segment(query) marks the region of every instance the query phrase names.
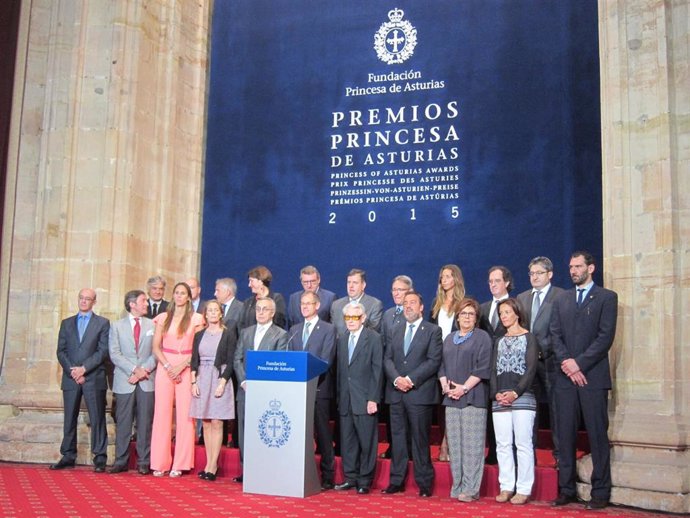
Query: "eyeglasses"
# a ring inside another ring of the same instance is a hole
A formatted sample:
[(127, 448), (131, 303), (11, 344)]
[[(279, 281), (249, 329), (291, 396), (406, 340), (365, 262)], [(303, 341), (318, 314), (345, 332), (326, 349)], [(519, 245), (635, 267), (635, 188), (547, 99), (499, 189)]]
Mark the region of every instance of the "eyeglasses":
[(540, 276), (545, 275), (549, 272), (543, 271), (533, 271), (535, 272), (530, 271), (528, 275), (530, 276), (528, 277), (536, 277)]
[(77, 298), (81, 301), (84, 301), (91, 302), (95, 300), (94, 298), (88, 297), (80, 296)]
[(256, 311), (257, 313), (268, 312), (273, 310), (273, 308), (264, 306), (256, 306)]
[(347, 321), (360, 321), (363, 315), (344, 315), (344, 320)]
[(476, 317), (476, 313), (474, 312), (463, 311), (458, 314), (462, 317), (468, 318), (472, 317)]

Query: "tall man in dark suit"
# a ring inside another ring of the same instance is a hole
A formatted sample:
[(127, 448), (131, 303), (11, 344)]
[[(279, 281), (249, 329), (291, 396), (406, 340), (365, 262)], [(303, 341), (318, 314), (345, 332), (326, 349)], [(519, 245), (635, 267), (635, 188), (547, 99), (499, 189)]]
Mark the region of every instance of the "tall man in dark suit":
[(335, 486), (335, 490), (348, 490), (356, 487), (359, 494), (369, 493), (375, 472), (377, 455), (377, 413), (381, 390), (383, 350), (379, 333), (364, 326), (367, 317), (365, 308), (360, 302), (350, 302), (343, 309), (343, 315), (348, 330), (338, 338), (337, 355), (337, 376), (338, 408), (340, 419), (342, 461), (345, 481)]
[(147, 281), (148, 305), (146, 317), (152, 319), (156, 317), (158, 314), (167, 311), (168, 301), (164, 300), (164, 296), (166, 285), (166, 281), (164, 277), (159, 275), (150, 277)]
[(224, 311), (223, 322), (227, 324), (230, 320), (234, 321), (238, 326), (243, 310), (243, 303), (236, 298), (237, 289), (237, 285), (235, 280), (231, 278), (223, 278), (216, 280), (214, 296), (221, 304), (221, 309)]
[(442, 358), (442, 333), (440, 327), (423, 320), (424, 305), (421, 295), (414, 291), (408, 291), (404, 296), (403, 306), (406, 325), (395, 326), (391, 340), (385, 348), (384, 369), (386, 376), (386, 400), (390, 405), (392, 436), (392, 458), (389, 486), (381, 492), (389, 494), (403, 491), (410, 456), (408, 449), (408, 433), (411, 441), (414, 475), (421, 497), (430, 497), (434, 478), (434, 470), (430, 455), (430, 433), (434, 406), (440, 402), (440, 392), (437, 380), (437, 374)]
[(201, 290), (199, 279), (195, 277), (190, 277), (186, 282), (190, 289), (192, 295), (192, 299), (191, 301), (193, 310), (197, 313), (204, 314), (205, 301), (200, 298)]
[(587, 505), (587, 509), (601, 509), (608, 505), (611, 489), (610, 452), (608, 436), (608, 392), (612, 387), (608, 354), (614, 340), (617, 320), (617, 293), (595, 285), (591, 277), (595, 267), (594, 258), (588, 252), (579, 251), (572, 254), (569, 265), (570, 276), (576, 287), (560, 294), (553, 303), (550, 329), (555, 360), (560, 368), (557, 373), (555, 385), (559, 443), (559, 497), (552, 503), (557, 506), (576, 501), (576, 439), (580, 412), (582, 414), (589, 439), (593, 464), (591, 498)]
[(334, 488), (335, 458), (329, 419), (330, 404), (335, 395), (334, 365), (336, 353), (336, 335), (334, 325), (321, 320), (319, 315), (320, 301), (318, 294), (310, 291), (304, 291), (301, 296), (301, 312), (304, 319), (301, 323), (292, 326), (289, 331), (288, 351), (307, 351), (329, 364), (329, 370), (322, 374), (319, 379), (315, 403), (314, 424), (317, 445), (321, 455), (321, 471), (322, 489), (326, 490)]
[(49, 467), (54, 470), (74, 467), (77, 455), (77, 424), (82, 396), (86, 404), (91, 426), (91, 449), (95, 472), (104, 472), (107, 460), (107, 433), (105, 415), (107, 385), (104, 364), (108, 356), (109, 321), (93, 312), (93, 307), (96, 302), (96, 292), (90, 288), (84, 288), (79, 292), (78, 301), (79, 313), (63, 320), (58, 334), (57, 357), (63, 369), (61, 387), (63, 392), (64, 412), (64, 433), (60, 450), (61, 460)]
[[(554, 460), (558, 461), (558, 454), (557, 421), (555, 417), (555, 407), (552, 387), (554, 380), (555, 370), (550, 332), (550, 323), (553, 301), (563, 290), (550, 284), (553, 276), (553, 263), (548, 257), (539, 256), (532, 259), (529, 264), (529, 277), (532, 288), (519, 294), (517, 298), (525, 325), (536, 338), (539, 348), (539, 357), (535, 383), (538, 391), (537, 395), (540, 400), (546, 400), (549, 408), (550, 426), (552, 436)], [(535, 420), (533, 443), (536, 449), (538, 442), (538, 419)]]
[[(272, 322), (276, 309), (275, 301), (269, 297), (263, 297), (256, 300), (255, 311), (255, 317), (257, 323), (241, 330), (238, 344), (235, 350), (233, 366), (238, 385), (238, 391), (236, 396), (237, 406), (240, 458), (243, 459), (244, 453), (244, 425), (246, 392), (246, 352), (252, 350), (273, 351), (287, 349), (287, 335), (286, 331)], [(239, 482), (243, 482), (243, 476), (241, 475), (233, 480)]]
[(117, 400), (116, 411), (116, 459), (109, 473), (118, 473), (127, 471), (130, 451), (130, 441), (133, 423), (136, 417), (136, 443), (138, 472), (144, 475), (149, 473), (151, 434), (154, 405), (154, 394), (156, 359), (152, 352), (152, 341), (155, 327), (152, 321), (145, 317), (147, 306), (146, 294), (140, 290), (132, 290), (125, 295), (124, 305), (129, 315), (111, 324), (109, 342), (109, 351), (111, 360), (115, 366), (113, 388)]
[(304, 266), (300, 272), (300, 279), (303, 289), (290, 295), (288, 306), (288, 325), (291, 327), (299, 323), (303, 322), (304, 318), (302, 314), (301, 305), (301, 298), (304, 293), (309, 292), (317, 293), (320, 300), (320, 308), (318, 311), (318, 317), (321, 321), (330, 322), (330, 312), (332, 304), (335, 299), (335, 293), (320, 287), (321, 280), (319, 271), (313, 266)]
[(348, 273), (347, 280), (347, 296), (334, 301), (331, 308), (331, 321), (336, 327), (338, 336), (345, 334), (348, 330), (343, 315), (343, 310), (346, 305), (351, 302), (356, 302), (364, 305), (366, 316), (366, 327), (370, 328), (380, 333), (383, 310), (382, 302), (377, 298), (367, 295), (364, 291), (366, 287), (366, 271), (359, 269), (353, 269)]
[[(492, 298), (491, 300), (483, 303), (480, 307), (481, 315), (479, 323), (479, 327), (487, 332), (490, 336), (494, 348), (498, 339), (506, 335), (506, 329), (499, 319), (497, 306), (499, 302), (508, 298), (510, 292), (514, 288), (512, 275), (509, 269), (504, 266), (497, 265), (491, 267), (488, 272), (488, 283)], [(492, 416), (489, 409), (487, 424), (487, 435), (488, 453), (485, 462), (492, 465), (497, 464), (495, 435)]]

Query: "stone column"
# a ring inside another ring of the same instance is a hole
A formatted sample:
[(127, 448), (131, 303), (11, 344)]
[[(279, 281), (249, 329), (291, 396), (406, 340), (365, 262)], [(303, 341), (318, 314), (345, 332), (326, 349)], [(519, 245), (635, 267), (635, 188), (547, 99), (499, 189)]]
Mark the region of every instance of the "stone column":
[[(138, 0), (54, 2), (49, 0), (23, 1), (10, 153), (10, 182), (3, 240), (3, 284), (0, 300), (3, 363), (0, 378), (0, 459), (43, 462), (56, 460), (62, 429), (61, 371), (55, 355), (59, 321), (77, 311), (76, 296), (80, 287), (94, 287), (99, 298), (94, 311), (111, 319), (122, 314), (124, 292), (143, 287), (148, 276), (160, 272), (173, 282), (198, 273), (203, 172), (202, 166), (211, 0), (147, 1)], [(80, 433), (80, 462), (88, 459), (88, 437), (85, 426)]]
[[(612, 442), (613, 502), (644, 508), (686, 513), (690, 511), (690, 458), (688, 447), (690, 421), (690, 97), (688, 1), (599, 0), (602, 116), (605, 284), (619, 293), (619, 316), (617, 338), (611, 356), (615, 387), (612, 393), (610, 438)], [(588, 461), (581, 464), (580, 476), (589, 481)]]

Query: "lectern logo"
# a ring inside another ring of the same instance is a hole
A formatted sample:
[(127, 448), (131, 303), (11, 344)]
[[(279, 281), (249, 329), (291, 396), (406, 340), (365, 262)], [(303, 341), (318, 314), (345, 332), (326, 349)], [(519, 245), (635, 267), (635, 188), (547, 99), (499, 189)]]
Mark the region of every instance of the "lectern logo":
[(280, 401), (273, 399), (269, 404), (270, 409), (266, 411), (260, 416), (258, 430), (259, 436), (263, 443), (270, 447), (280, 448), (286, 444), (291, 432), (291, 422), (287, 414), (280, 409), (282, 405)]
[(397, 64), (402, 63), (412, 56), (417, 43), (417, 30), (408, 20), (403, 21), (404, 11), (398, 8), (396, 8), (388, 12), (389, 22), (384, 22), (376, 33), (374, 39), (374, 48), (379, 59), (388, 64)]

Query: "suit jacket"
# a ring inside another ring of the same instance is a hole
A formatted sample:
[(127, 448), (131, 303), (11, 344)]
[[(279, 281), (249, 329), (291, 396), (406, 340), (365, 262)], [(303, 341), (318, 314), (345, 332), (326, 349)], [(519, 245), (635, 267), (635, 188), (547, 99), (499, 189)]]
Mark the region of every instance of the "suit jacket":
[[(207, 301), (200, 299), (196, 310), (194, 311), (197, 313), (204, 315), (205, 310), (205, 306)], [(193, 307), (193, 303), (192, 301), (192, 305)]]
[(491, 306), (493, 299), (488, 301), (481, 304), (480, 309), (481, 314), (479, 323), (479, 327), (488, 333), (491, 338), (492, 342), (495, 346), (496, 339), (500, 338), (505, 335), (507, 331), (506, 329), (499, 319), (495, 330), (489, 321)]
[[(336, 353), (336, 335), (335, 328), (332, 324), (323, 321), (319, 319), (309, 335), (306, 350), (315, 356), (328, 363), (329, 369), (320, 376), (317, 388), (317, 393), (316, 397), (320, 399), (332, 399), (335, 395), (334, 368)], [(287, 346), (287, 350), (292, 351), (305, 351), (302, 339), (304, 326), (304, 322), (291, 327), (288, 333), (289, 339)]]
[[(273, 319), (273, 323), (277, 326), (283, 329), (286, 329), (287, 321), (287, 317), (285, 300), (282, 294), (269, 291), (268, 296), (274, 300), (276, 308)], [(240, 330), (256, 324), (256, 315), (255, 311), (257, 298), (253, 295), (244, 301), (242, 313), (239, 323)]]
[(239, 328), (240, 319), (241, 319), (244, 306), (243, 303), (236, 298), (233, 299), (226, 311), (223, 321), (226, 326), (229, 326), (230, 321), (234, 321)]
[(105, 367), (105, 362), (108, 357), (108, 345), (110, 322), (105, 318), (93, 313), (80, 343), (77, 324), (77, 315), (66, 318), (61, 323), (58, 337), (57, 358), (63, 369), (61, 385), (61, 390), (76, 390), (80, 387), (70, 376), (70, 368), (82, 366), (85, 368), (85, 382), (82, 389), (97, 389), (107, 390)]
[[(287, 316), (288, 322), (288, 326), (291, 327), (303, 321), (304, 319), (301, 313), (301, 297), (304, 292), (303, 290), (291, 294), (289, 299)], [(332, 292), (323, 288), (319, 288), (318, 293), (320, 303), (320, 307), (318, 313), (319, 319), (326, 322), (330, 322), (330, 312), (332, 304), (335, 299), (335, 293)]]
[(141, 367), (150, 372), (149, 378), (138, 382), (139, 387), (146, 392), (153, 392), (155, 383), (155, 377), (156, 359), (152, 352), (152, 344), (155, 328), (153, 321), (144, 317), (140, 318), (141, 333), (138, 353), (135, 346), (132, 326), (128, 316), (112, 323), (110, 327), (109, 338), (109, 350), (110, 358), (114, 365), (113, 385), (112, 389), (114, 393), (123, 394), (133, 393), (137, 385), (127, 382), (135, 367)]
[[(218, 370), (219, 376), (229, 382), (233, 371), (234, 358), (238, 337), (237, 327), (235, 322), (231, 322), (229, 326), (223, 330), (216, 352), (214, 360), (214, 367)], [(204, 335), (207, 329), (203, 329), (195, 334), (193, 341), (190, 368), (192, 372), (197, 372), (200, 364), (199, 346)], [(224, 364), (225, 368), (221, 371)]]
[[(163, 299), (162, 299), (158, 308), (158, 313), (156, 314), (160, 314), (166, 311), (168, 306), (169, 302)], [(152, 314), (152, 302), (149, 298), (147, 302), (148, 303), (146, 317), (150, 319), (155, 318)]]
[[(254, 337), (256, 329), (256, 324), (240, 330), (239, 340), (235, 352), (233, 366), (238, 387), (237, 396), (238, 399), (243, 399), (245, 391), (238, 386), (246, 380), (246, 352), (254, 349)], [(287, 334), (285, 330), (273, 324), (267, 330), (260, 343), (258, 350), (267, 351), (281, 350), (285, 352), (287, 345)]]
[[(378, 333), (381, 328), (381, 322), (383, 311), (383, 307), (382, 302), (378, 299), (365, 293), (361, 296), (360, 303), (364, 306), (367, 317), (364, 326), (374, 330)], [(336, 326), (338, 337), (348, 332), (344, 321), (343, 308), (350, 302), (349, 297), (346, 296), (334, 301), (331, 308), (331, 317), (330, 321)]]
[(533, 297), (533, 293), (532, 289), (527, 290), (519, 294), (516, 298), (521, 310), (525, 327), (529, 329), (536, 339), (540, 350), (540, 357), (545, 359), (551, 356), (553, 353), (550, 334), (550, 322), (553, 305), (553, 301), (559, 293), (563, 292), (562, 289), (551, 285), (542, 302), (533, 325), (531, 325), (531, 316)]
[[(387, 346), (384, 353), (384, 369), (386, 376), (386, 402), (393, 404), (399, 402), (404, 398), (412, 404), (435, 404), (440, 402), (440, 389), (437, 375), (442, 359), (443, 352), (442, 331), (437, 325), (421, 321), (409, 347), (408, 354), (404, 355), (404, 338), (407, 331), (407, 324), (395, 326), (392, 336), (392, 340)], [(397, 377), (407, 377), (413, 382), (414, 388), (404, 393), (394, 387), (393, 383)]]
[[(608, 353), (615, 337), (617, 318), (617, 293), (593, 284), (581, 308), (577, 308), (575, 288), (560, 293), (553, 302), (550, 330), (555, 360), (559, 366), (564, 359), (574, 358), (587, 380), (584, 389), (611, 389), (611, 380)], [(557, 367), (556, 385), (572, 386), (572, 381)]]
[(348, 361), (348, 349), (349, 331), (338, 338), (337, 357), (338, 410), (340, 415), (346, 415), (351, 412), (357, 415), (367, 414), (367, 404), (369, 400), (380, 404), (380, 389), (383, 373), (383, 349), (380, 336), (376, 331), (364, 327), (355, 348), (351, 362)]
[(397, 315), (395, 314), (397, 307), (393, 306), (385, 311), (381, 320), (381, 335), (384, 352), (392, 337), (391, 333), (396, 326), (405, 322), (404, 314), (401, 312)]

